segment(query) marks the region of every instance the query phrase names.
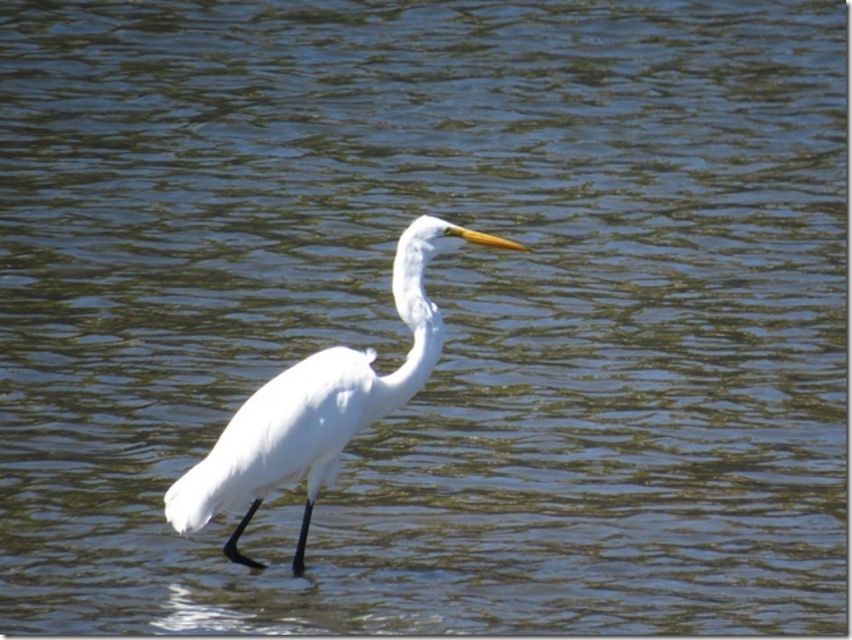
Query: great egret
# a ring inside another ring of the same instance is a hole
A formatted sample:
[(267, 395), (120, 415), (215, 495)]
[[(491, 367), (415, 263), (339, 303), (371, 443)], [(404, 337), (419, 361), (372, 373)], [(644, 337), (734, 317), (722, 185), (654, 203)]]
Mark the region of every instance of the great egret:
[(521, 244), (454, 225), (434, 217), (423, 216), (415, 220), (400, 237), (394, 264), (392, 286), (397, 312), (413, 334), (414, 344), (404, 364), (394, 373), (379, 377), (370, 366), (376, 352), (362, 352), (337, 346), (312, 355), (273, 378), (252, 395), (235, 414), (208, 455), (173, 484), (164, 496), (166, 518), (181, 536), (202, 529), (217, 512), (250, 507), (224, 547), (224, 554), (232, 561), (260, 570), (266, 566), (239, 553), (236, 543), (267, 494), (285, 484), (307, 474), (307, 496), (299, 539), (292, 565), (294, 576), (304, 573), (304, 555), (312, 511), (321, 484), (328, 484), (335, 479), (339, 456), (348, 442), (359, 430), (403, 405), (423, 386), (438, 361), (446, 334), (439, 309), (426, 295), (423, 284), (424, 273), (431, 259), (461, 239), (481, 245), (527, 251)]

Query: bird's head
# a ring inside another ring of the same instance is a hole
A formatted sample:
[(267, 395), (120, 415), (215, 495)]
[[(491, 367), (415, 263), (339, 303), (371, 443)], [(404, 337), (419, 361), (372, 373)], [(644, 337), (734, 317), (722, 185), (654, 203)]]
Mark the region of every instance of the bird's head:
[(403, 234), (400, 240), (400, 247), (410, 247), (422, 254), (427, 261), (436, 255), (454, 249), (458, 249), (465, 241), (486, 246), (498, 248), (528, 251), (527, 247), (519, 243), (488, 234), (468, 229), (431, 216), (421, 216), (414, 221)]
[(433, 257), (438, 254), (453, 249), (458, 249), (465, 241), (491, 247), (528, 251), (526, 247), (518, 243), (487, 234), (467, 229), (430, 216), (422, 216), (415, 220), (401, 236), (394, 264), (393, 288), (397, 309), (402, 319), (413, 328), (439, 316), (436, 306), (428, 300), (423, 289), (422, 279), (426, 268)]

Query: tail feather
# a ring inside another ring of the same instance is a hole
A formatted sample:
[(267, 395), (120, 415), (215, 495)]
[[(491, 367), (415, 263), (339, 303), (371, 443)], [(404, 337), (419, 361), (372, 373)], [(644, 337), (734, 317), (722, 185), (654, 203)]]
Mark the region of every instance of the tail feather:
[(178, 534), (185, 535), (199, 530), (204, 527), (218, 510), (218, 497), (219, 483), (212, 482), (205, 472), (204, 460), (191, 469), (174, 483), (164, 496), (166, 520), (174, 527)]

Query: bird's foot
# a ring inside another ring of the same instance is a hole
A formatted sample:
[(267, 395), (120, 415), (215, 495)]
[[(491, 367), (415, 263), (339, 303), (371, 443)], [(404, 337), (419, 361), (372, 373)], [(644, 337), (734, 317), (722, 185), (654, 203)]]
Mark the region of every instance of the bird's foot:
[(224, 546), (224, 554), (233, 562), (247, 566), (253, 569), (267, 569), (266, 565), (255, 561), (241, 554), (237, 549), (236, 545), (230, 542)]

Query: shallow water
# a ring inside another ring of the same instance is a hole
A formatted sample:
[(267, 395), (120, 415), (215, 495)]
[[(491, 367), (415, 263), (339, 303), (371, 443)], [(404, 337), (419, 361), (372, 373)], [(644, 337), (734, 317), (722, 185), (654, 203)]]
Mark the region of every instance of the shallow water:
[[(0, 155), (0, 419), (4, 429), (0, 632), (17, 634), (301, 633), (846, 634), (846, 389), (845, 16), (839, 3), (635, 3), (630, 6), (490, 3), (398, 4), (326, 3), (319, 9), (262, 2), (78, 3), (2, 8)], [(244, 551), (275, 566), (258, 575), (226, 562), (219, 551), (235, 522), (221, 517), (187, 541), (164, 523), (161, 497), (172, 481), (205, 454), (240, 403), (274, 373), (319, 349), (339, 343), (378, 350), (382, 373), (399, 365), (410, 343), (389, 299), (390, 269), (396, 238), (412, 218), (427, 212), (533, 246), (529, 256), (471, 250), (439, 259), (430, 270), (430, 295), (443, 308), (451, 339), (429, 385), (412, 403), (350, 443), (335, 490), (323, 491), (315, 510), (304, 580), (288, 575), (305, 493), (300, 485), (262, 508), (243, 540)]]

